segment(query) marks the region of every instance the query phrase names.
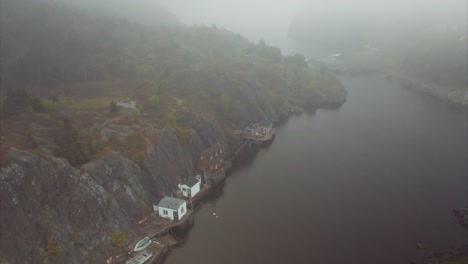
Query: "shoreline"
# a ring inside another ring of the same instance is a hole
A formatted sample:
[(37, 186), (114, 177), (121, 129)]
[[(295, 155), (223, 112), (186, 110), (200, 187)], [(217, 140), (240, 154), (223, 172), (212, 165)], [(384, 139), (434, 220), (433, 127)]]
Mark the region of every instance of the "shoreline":
[[(464, 109), (468, 108), (468, 98), (468, 88), (466, 87), (445, 86), (406, 75), (402, 72), (394, 71), (386, 69), (375, 69), (362, 66), (349, 65), (347, 62), (343, 62), (335, 64), (325, 63), (327, 69), (328, 69), (336, 74), (348, 74), (352, 75), (359, 74), (381, 74), (387, 79), (396, 81), (404, 88), (430, 96), (435, 99), (436, 99), (456, 108)], [(465, 96), (464, 92), (465, 90), (467, 93)]]
[[(261, 144), (254, 144), (244, 147), (241, 151), (234, 153), (233, 151), (229, 154), (228, 167), (224, 172), (224, 176), (217, 180), (215, 184), (211, 185), (208, 183), (205, 191), (200, 193), (192, 202), (190, 206), (190, 221), (184, 221), (180, 223), (173, 223), (167, 227), (165, 227), (154, 236), (150, 237), (152, 242), (160, 245), (161, 247), (157, 254), (153, 256), (149, 263), (154, 264), (163, 264), (167, 258), (177, 246), (183, 243), (183, 237), (187, 236), (191, 229), (195, 223), (195, 214), (197, 209), (201, 208), (206, 201), (210, 199), (210, 194), (214, 194), (218, 188), (224, 188), (224, 183), (226, 179), (232, 172), (232, 171), (241, 166), (245, 162), (249, 162), (258, 151), (262, 148), (268, 147), (273, 143), (275, 136), (274, 136), (268, 141), (264, 142)], [(116, 263), (126, 263), (137, 255), (130, 247), (127, 247), (127, 255)], [(175, 241), (175, 243), (167, 244), (160, 241), (163, 236), (168, 236)], [(134, 245), (139, 239), (135, 240), (129, 245)], [(148, 217), (155, 217), (153, 214)]]
[[(274, 139), (260, 146), (253, 145), (246, 148), (241, 152), (234, 156), (231, 153), (231, 157), (232, 166), (226, 173), (226, 175), (223, 180), (219, 182), (217, 186), (211, 189), (207, 196), (200, 199), (200, 203), (195, 206), (199, 208), (209, 199), (209, 195), (214, 193), (218, 188), (224, 188), (224, 182), (230, 174), (245, 163), (248, 163), (260, 149), (269, 147), (273, 143)], [(426, 262), (431, 261), (436, 257), (441, 257), (440, 260), (452, 260), (456, 258), (462, 258), (468, 255), (468, 245), (464, 244), (450, 251), (438, 252), (433, 252), (428, 259), (419, 259), (419, 261), (408, 259), (408, 263), (428, 264), (435, 263), (447, 263), (445, 262)], [(191, 227), (190, 228), (180, 233), (180, 236), (178, 242), (170, 252), (172, 253), (173, 249), (184, 245), (184, 237), (186, 237), (190, 231)], [(277, 126), (280, 125), (288, 120), (295, 113), (291, 113), (287, 116), (274, 124)], [(387, 78), (393, 78), (382, 73), (376, 73), (368, 72), (363, 74), (381, 74)], [(164, 264), (166, 259), (170, 253), (160, 262), (153, 262), (156, 264)], [(423, 94), (428, 95), (425, 91), (419, 91)], [(319, 108), (325, 108), (323, 107), (314, 107), (314, 111)], [(401, 79), (395, 78), (392, 80), (401, 81)], [(309, 111), (301, 111), (305, 113)], [(434, 99), (440, 99), (439, 97)], [(194, 209), (194, 215), (196, 212)]]

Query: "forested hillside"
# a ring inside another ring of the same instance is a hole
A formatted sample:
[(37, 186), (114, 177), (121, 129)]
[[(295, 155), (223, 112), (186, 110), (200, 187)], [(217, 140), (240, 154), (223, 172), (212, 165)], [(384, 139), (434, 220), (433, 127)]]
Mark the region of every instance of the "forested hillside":
[[(253, 44), (243, 37), (221, 28), (201, 26), (190, 27), (172, 24), (168, 25), (147, 26), (94, 11), (86, 11), (47, 1), (13, 1), (3, 0), (1, 22), (2, 116), (6, 118), (22, 114), (22, 119), (15, 118), (13, 122), (28, 121), (27, 115), (42, 113), (40, 117), (29, 117), (37, 120), (46, 119), (40, 124), (50, 128), (45, 134), (22, 129), (20, 123), (10, 126), (19, 131), (12, 131), (2, 138), (16, 143), (18, 147), (25, 147), (32, 137), (38, 137), (59, 156), (67, 157), (58, 140), (63, 117), (70, 118), (73, 124), (85, 130), (92, 124), (89, 117), (109, 119), (109, 105), (121, 100), (137, 100), (135, 113), (146, 114), (148, 110), (160, 126), (165, 126), (165, 115), (183, 106), (182, 102), (211, 114), (220, 112), (217, 106), (221, 97), (237, 99), (239, 112), (245, 111), (241, 99), (234, 91), (243, 87), (254, 87), (265, 94), (259, 98), (271, 100), (277, 108), (288, 107), (289, 101), (303, 102), (318, 96), (323, 78), (306, 69), (303, 56), (283, 57), (278, 48), (271, 47), (262, 42)], [(205, 78), (203, 91), (179, 92), (176, 97), (173, 90), (167, 88), (179, 82), (185, 83), (184, 90), (192, 85), (187, 79), (196, 75), (201, 75), (196, 79)], [(89, 160), (91, 154), (96, 152), (95, 141), (91, 136), (82, 141), (86, 146), (88, 155), (80, 154), (76, 160), (82, 162)], [(243, 125), (252, 119), (240, 121), (235, 108), (230, 115), (224, 114), (223, 119), (232, 126)], [(236, 83), (232, 89), (225, 89), (224, 85), (229, 79)], [(208, 73), (221, 80), (214, 83), (204, 77)], [(207, 103), (194, 104), (201, 95)]]

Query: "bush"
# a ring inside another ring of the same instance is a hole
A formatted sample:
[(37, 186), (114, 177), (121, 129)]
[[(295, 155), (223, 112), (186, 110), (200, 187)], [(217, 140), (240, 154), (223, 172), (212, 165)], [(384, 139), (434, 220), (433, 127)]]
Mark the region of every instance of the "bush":
[(159, 97), (156, 95), (152, 95), (154, 96), (151, 96), (149, 100), (150, 104), (151, 107), (153, 108), (157, 108), (159, 105), (159, 101), (160, 103)]
[(171, 112), (172, 113), (168, 113), (166, 117), (166, 126), (168, 127), (172, 127), (176, 125), (177, 119), (176, 115), (175, 114)]
[(46, 112), (48, 112), (57, 111), (60, 107), (60, 103), (59, 105), (58, 101), (46, 100), (48, 101), (44, 101), (43, 104), (44, 107)]
[(110, 235), (111, 242), (112, 241), (116, 246), (120, 247), (124, 247), (127, 241), (128, 236), (129, 236), (128, 232), (123, 232), (119, 230), (115, 231)]
[(219, 101), (222, 112), (223, 115), (226, 116), (229, 114), (230, 110), (230, 101), (229, 97), (225, 94), (222, 94), (220, 97)]
[(111, 113), (117, 113), (118, 109), (116, 104), (115, 101), (112, 100), (109, 105), (109, 109)]
[(36, 97), (32, 97), (32, 100), (31, 105), (32, 109), (36, 112), (45, 113), (46, 111), (46, 106), (45, 108), (44, 104), (40, 98)]
[(151, 90), (152, 94), (157, 95), (159, 92), (159, 84), (156, 82), (152, 85)]
[(306, 90), (309, 94), (314, 95), (316, 95), (318, 93), (318, 89), (316, 85), (315, 84), (311, 82), (306, 88)]
[(191, 136), (191, 132), (190, 128), (186, 127), (178, 126), (178, 124), (175, 128), (176, 134), (179, 141), (180, 142), (185, 144), (186, 142), (187, 144)]
[(137, 70), (137, 77), (143, 79), (154, 78), (156, 74), (156, 72), (155, 68), (151, 65), (147, 63), (144, 64), (139, 66)]
[(48, 259), (52, 259), (62, 255), (63, 251), (60, 247), (56, 246), (51, 237), (52, 236), (48, 236), (47, 239), (47, 247), (45, 251), (45, 254)]

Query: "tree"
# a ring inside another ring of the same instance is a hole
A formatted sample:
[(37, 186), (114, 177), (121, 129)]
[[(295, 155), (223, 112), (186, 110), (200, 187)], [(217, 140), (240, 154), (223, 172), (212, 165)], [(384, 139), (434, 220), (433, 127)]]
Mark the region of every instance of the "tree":
[(151, 107), (153, 108), (157, 108), (159, 105), (159, 101), (160, 103), (159, 97), (156, 95), (152, 95), (154, 96), (151, 96), (149, 100), (150, 104)]
[(166, 126), (171, 127), (176, 125), (177, 119), (176, 115), (173, 113), (171, 112), (167, 114), (166, 118), (167, 122), (166, 120)]
[(54, 242), (51, 237), (52, 236), (48, 236), (47, 239), (47, 247), (45, 251), (45, 254), (47, 258), (52, 259), (54, 258), (62, 255), (63, 251), (60, 247), (56, 246)]
[(54, 95), (49, 98), (53, 103), (58, 103), (59, 100), (57, 95)]
[(129, 235), (127, 232), (123, 232), (119, 230), (115, 231), (110, 235), (111, 240), (116, 246), (120, 247), (124, 247), (127, 241), (127, 239)]
[(230, 101), (229, 97), (225, 94), (222, 94), (219, 99), (219, 101), (223, 115), (226, 116), (230, 111)]
[(156, 82), (154, 82), (151, 88), (151, 91), (153, 95), (157, 95), (159, 92), (159, 84)]
[(32, 105), (32, 98), (29, 93), (25, 90), (23, 89), (16, 90), (10, 89), (12, 90), (8, 90), (6, 98), (3, 102), (2, 107), (2, 115), (7, 116), (17, 115), (18, 114), (22, 112)]
[(88, 157), (83, 150), (81, 142), (79, 140), (77, 133), (74, 129), (69, 118), (63, 119), (64, 125), (63, 135), (60, 142), (61, 148), (61, 153), (65, 159), (66, 159), (73, 165), (81, 163), (86, 161)]
[(112, 100), (110, 103), (109, 108), (110, 112), (115, 114), (116, 112), (117, 114), (118, 109), (116, 104), (115, 101)]
[(155, 68), (151, 65), (147, 63), (145, 63), (138, 68), (137, 73), (138, 78), (144, 79), (153, 78), (155, 77), (156, 73), (156, 72)]
[(312, 82), (311, 81), (307, 87), (306, 85), (306, 90), (309, 94), (309, 95), (313, 96), (317, 95), (319, 91), (316, 85)]
[(33, 95), (31, 100), (32, 100), (31, 104), (32, 108), (34, 111), (43, 113), (46, 112), (46, 108), (43, 102), (39, 97), (34, 96)]

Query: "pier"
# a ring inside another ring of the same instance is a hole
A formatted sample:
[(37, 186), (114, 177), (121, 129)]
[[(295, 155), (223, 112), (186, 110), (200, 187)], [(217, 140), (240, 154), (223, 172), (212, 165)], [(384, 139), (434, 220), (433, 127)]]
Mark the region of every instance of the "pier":
[(191, 198), (185, 197), (180, 197), (183, 199), (187, 201), (187, 207), (192, 210), (195, 208), (210, 191), (212, 187), (211, 185), (207, 184), (202, 184), (200, 191), (196, 196)]
[(237, 156), (246, 146), (259, 145), (263, 145), (263, 144), (272, 142), (275, 136), (275, 128), (273, 128), (271, 123), (268, 124), (254, 123), (241, 130), (236, 130), (233, 132), (233, 136), (237, 141), (232, 149), (233, 156)]
[[(254, 145), (259, 146), (273, 141), (276, 132), (271, 123), (267, 124), (254, 123), (248, 126), (243, 130), (238, 130), (234, 131), (233, 135), (236, 140), (233, 146), (230, 157), (226, 157), (219, 143), (214, 144), (204, 151), (196, 163), (195, 171), (200, 174), (204, 182), (200, 187), (200, 191), (193, 198), (181, 197), (187, 204), (187, 213), (180, 220), (176, 221), (160, 217), (155, 211), (149, 216), (140, 222), (141, 232), (131, 245), (127, 249), (127, 255), (123, 257), (117, 262), (112, 262), (112, 258), (110, 263), (141, 264), (154, 264), (161, 263), (170, 253), (174, 246), (178, 244), (177, 240), (170, 234), (177, 230), (181, 231), (189, 229), (194, 224), (194, 209), (210, 191), (212, 187), (222, 181), (226, 176), (228, 171), (232, 165), (231, 160), (232, 156), (237, 156), (245, 147)], [(141, 241), (147, 242), (149, 240), (149, 244), (143, 250), (135, 248)]]
[[(173, 246), (178, 244), (177, 240), (170, 234), (176, 230), (185, 230), (194, 224), (194, 217), (193, 210), (188, 209), (186, 214), (178, 221), (174, 221), (157, 216), (153, 213), (142, 225), (143, 230), (139, 236), (127, 248), (127, 256), (115, 263), (134, 264), (142, 264), (140, 263), (153, 264), (160, 263), (171, 253)], [(146, 237), (151, 239), (150, 244), (140, 252), (135, 250), (136, 245)], [(111, 258), (109, 263), (114, 263)]]
[(223, 180), (224, 180), (227, 174), (227, 171), (231, 168), (232, 164), (230, 160), (226, 158), (225, 158), (222, 163), (219, 169), (217, 170), (212, 172), (202, 176), (204, 179), (206, 176), (206, 183), (213, 186), (218, 184), (219, 183)]
[(181, 230), (186, 229), (194, 223), (194, 216), (192, 210), (187, 209), (187, 213), (179, 220), (175, 221), (157, 216), (153, 216), (153, 220), (148, 222), (144, 224), (143, 229), (143, 234), (140, 239), (146, 236), (150, 238), (154, 238), (171, 233), (176, 229), (180, 229)]

